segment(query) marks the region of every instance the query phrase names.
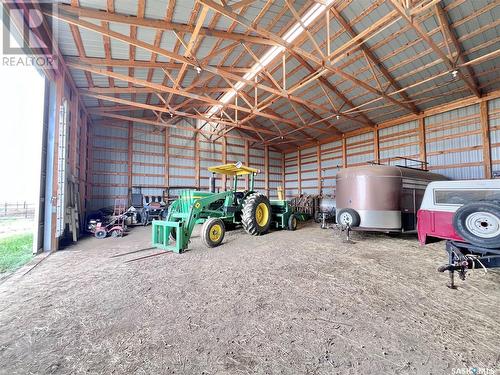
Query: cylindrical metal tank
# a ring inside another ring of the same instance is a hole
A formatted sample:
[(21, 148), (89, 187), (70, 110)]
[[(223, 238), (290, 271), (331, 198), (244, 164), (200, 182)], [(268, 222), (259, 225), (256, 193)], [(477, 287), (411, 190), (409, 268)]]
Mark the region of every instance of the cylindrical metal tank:
[(319, 207), (319, 211), (322, 213), (331, 213), (335, 211), (336, 205), (336, 201), (334, 198), (328, 197), (322, 197), (321, 199), (320, 197)]
[(396, 166), (376, 165), (367, 165), (365, 166), (349, 167), (338, 172), (336, 178), (336, 187), (337, 221), (342, 223), (341, 215), (346, 213), (352, 215), (354, 222), (353, 227), (377, 230), (397, 231), (404, 230), (406, 226), (412, 230), (416, 223), (416, 214), (426, 187), (429, 182), (437, 180), (445, 180), (446, 177), (426, 171)]

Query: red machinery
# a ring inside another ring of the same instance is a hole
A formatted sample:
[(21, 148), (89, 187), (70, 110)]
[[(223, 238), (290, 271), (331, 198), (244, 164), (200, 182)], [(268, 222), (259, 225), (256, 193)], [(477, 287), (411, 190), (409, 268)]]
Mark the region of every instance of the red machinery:
[(417, 214), (418, 220), (418, 236), (420, 244), (425, 244), (428, 237), (432, 237), (469, 243), (488, 248), (500, 248), (500, 180), (470, 180), (468, 181), (440, 181), (430, 183), (425, 192), (420, 209)]
[(418, 215), (418, 233), (419, 241), (423, 246), (429, 237), (446, 239), (446, 250), (448, 254), (448, 263), (438, 268), (439, 272), (449, 271), (450, 280), (449, 287), (455, 289), (454, 278), (454, 272), (458, 272), (460, 278), (464, 280), (469, 269), (480, 268), (484, 269), (500, 267), (500, 180), (478, 180), (476, 181), (451, 181), (433, 182), (428, 185)]
[(126, 225), (125, 224), (127, 217), (125, 213), (125, 201), (117, 199), (115, 203), (112, 216), (108, 217), (107, 222), (104, 224), (101, 220), (97, 219), (93, 219), (89, 221), (88, 228), (89, 232), (93, 233), (94, 236), (99, 239), (103, 239), (107, 237), (109, 233), (110, 237), (122, 237), (126, 229)]

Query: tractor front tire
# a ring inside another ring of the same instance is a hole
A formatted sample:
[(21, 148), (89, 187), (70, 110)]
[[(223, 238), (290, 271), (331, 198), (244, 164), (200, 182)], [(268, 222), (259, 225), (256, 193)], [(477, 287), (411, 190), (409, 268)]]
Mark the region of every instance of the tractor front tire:
[(242, 216), (242, 223), (243, 227), (248, 234), (256, 236), (267, 232), (271, 223), (271, 214), (272, 216), (271, 206), (269, 200), (264, 194), (255, 193), (248, 196), (243, 203)]
[(288, 230), (293, 231), (295, 231), (297, 228), (297, 221), (298, 223), (297, 217), (293, 214), (292, 214), (289, 219), (288, 224)]
[(212, 248), (218, 246), (223, 241), (225, 234), (225, 228), (224, 223), (221, 219), (215, 218), (210, 219), (206, 220), (202, 227), (201, 237), (204, 243), (207, 247)]

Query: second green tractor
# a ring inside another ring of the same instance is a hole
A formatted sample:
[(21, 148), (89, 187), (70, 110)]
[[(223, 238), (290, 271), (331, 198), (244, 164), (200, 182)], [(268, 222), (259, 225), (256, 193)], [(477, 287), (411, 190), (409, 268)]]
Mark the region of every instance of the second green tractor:
[[(228, 164), (208, 168), (213, 175), (210, 179), (210, 191), (204, 191), (192, 190), (182, 191), (178, 199), (171, 204), (165, 221), (152, 221), (152, 242), (155, 247), (180, 253), (184, 251), (187, 247), (195, 225), (202, 224), (201, 237), (207, 247), (216, 247), (223, 241), (226, 229), (240, 224), (248, 234), (256, 236), (267, 232), (270, 227), (295, 230), (297, 226), (297, 220), (299, 216), (293, 213), (291, 208), (286, 200), (270, 200), (263, 194), (254, 191), (255, 177), (259, 170), (244, 166), (240, 163)], [(222, 174), (233, 178), (233, 189), (217, 193), (215, 189), (215, 174)], [(249, 190), (237, 191), (238, 179), (249, 174)]]

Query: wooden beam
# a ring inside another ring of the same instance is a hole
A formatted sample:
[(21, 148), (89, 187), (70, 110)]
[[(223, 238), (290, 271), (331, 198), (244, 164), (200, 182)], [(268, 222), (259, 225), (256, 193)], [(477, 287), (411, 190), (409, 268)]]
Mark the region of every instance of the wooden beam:
[(194, 159), (195, 167), (195, 185), (199, 190), (200, 186), (200, 174), (201, 176), (200, 167), (200, 138), (198, 132), (194, 134), (194, 141), (195, 145), (194, 148), (194, 155), (195, 161)]
[(128, 130), (127, 151), (127, 155), (128, 159), (127, 164), (127, 180), (129, 204), (131, 204), (132, 200), (132, 193), (133, 171), (133, 124), (129, 120), (128, 125)]
[[(130, 61), (132, 60), (99, 58), (91, 57), (75, 57), (67, 56), (65, 59), (67, 63), (86, 64), (91, 66), (118, 67), (150, 68), (157, 68), (169, 70), (176, 70), (181, 68), (183, 64), (174, 62), (155, 62), (138, 60)], [(224, 71), (229, 71), (235, 73), (246, 73), (251, 70), (248, 68), (244, 68), (225, 66), (220, 66), (206, 65), (214, 69), (220, 69)]]
[(164, 140), (164, 169), (165, 167), (164, 174), (164, 183), (167, 188), (170, 186), (170, 181), (169, 177), (170, 171), (169, 172), (170, 162), (170, 141), (169, 143), (170, 135), (170, 129), (165, 127), (164, 132), (165, 137)]
[[(331, 84), (329, 80), (322, 76), (318, 78), (319, 82), (325, 86), (329, 89), (345, 103), (352, 108), (356, 106), (343, 94), (332, 84)], [(311, 73), (315, 73), (316, 69), (300, 55), (293, 53), (290, 54), (303, 66)], [(354, 121), (359, 122), (366, 126), (375, 126), (372, 120), (370, 120), (366, 115), (362, 114), (359, 116), (364, 119), (362, 121), (353, 116), (347, 115), (349, 119)]]
[(421, 115), (418, 119), (418, 128), (419, 150), (419, 159), (424, 162), (427, 162), (426, 145), (426, 140), (425, 121), (425, 117)]
[(346, 138), (345, 135), (342, 139), (342, 162), (343, 168), (347, 168), (347, 147)]
[(322, 182), (321, 155), (321, 146), (319, 143), (316, 147), (317, 170), (317, 184), (318, 194), (322, 195)]
[(268, 197), (270, 196), (269, 181), (269, 149), (268, 145), (265, 145), (264, 148), (264, 188)]
[(377, 163), (381, 162), (380, 161), (380, 150), (379, 137), (379, 133), (378, 129), (374, 129), (373, 131), (374, 143), (374, 161)]
[[(158, 30), (167, 30), (174, 31), (178, 33), (194, 33), (195, 27), (190, 25), (149, 18), (139, 18), (135, 16), (104, 12), (99, 10), (74, 6), (61, 4), (59, 7), (59, 11), (65, 14), (71, 14), (78, 17), (84, 18), (88, 18), (124, 24), (131, 26), (150, 28)], [(218, 30), (202, 27), (199, 31), (200, 35), (211, 36), (216, 38), (234, 40), (239, 42), (243, 41), (256, 44), (265, 45), (276, 45), (277, 43), (267, 38), (258, 37), (237, 33)]]
[(281, 165), (282, 172), (281, 175), (282, 183), (283, 195), (283, 199), (286, 200), (286, 175), (285, 171), (286, 167), (285, 158), (285, 153), (282, 152)]
[(297, 188), (298, 194), (299, 196), (302, 192), (302, 185), (301, 166), (301, 149), (299, 148), (297, 148)]
[(238, 23), (252, 31), (257, 33), (276, 42), (291, 53), (297, 54), (308, 60), (312, 61), (321, 66), (321, 69), (326, 69), (341, 76), (345, 79), (352, 81), (356, 85), (362, 87), (366, 90), (378, 95), (389, 101), (410, 111), (412, 111), (411, 107), (407, 104), (401, 102), (369, 85), (350, 74), (333, 65), (334, 58), (340, 58), (350, 48), (358, 42), (358, 39), (363, 39), (364, 34), (369, 34), (373, 35), (374, 31), (379, 31), (388, 26), (388, 22), (397, 16), (397, 12), (393, 11), (388, 14), (371, 26), (364, 32), (359, 34), (357, 38), (353, 38), (325, 59), (319, 58), (313, 54), (305, 51), (296, 46), (292, 46), (282, 38), (264, 29), (252, 24), (249, 20), (233, 12), (230, 7), (219, 4), (211, 0), (198, 0), (198, 1)]
[[(244, 155), (245, 161), (245, 165), (248, 166), (249, 166), (250, 159), (249, 154), (249, 142), (250, 141), (246, 140), (245, 141), (244, 147), (245, 146), (244, 152), (245, 156)], [(249, 190), (249, 175), (246, 175), (245, 182), (246, 190)]]
[[(164, 92), (171, 93), (205, 102), (211, 105), (221, 105), (221, 102), (206, 96), (196, 94), (180, 89), (174, 89), (169, 87), (113, 72), (105, 70), (97, 69), (88, 66), (73, 64), (67, 64), (71, 67), (92, 72), (98, 74), (109, 76), (125, 81), (155, 89), (160, 92)], [(225, 104), (224, 107), (234, 109), (238, 109), (239, 111), (256, 115), (284, 123), (297, 128), (301, 126), (293, 121), (283, 118), (277, 115), (231, 104)], [(156, 106), (128, 101), (123, 99), (95, 94), (88, 91), (82, 91), (82, 94), (88, 96), (98, 99), (113, 101), (119, 103), (138, 106), (142, 108), (154, 110), (160, 110), (160, 107)], [(252, 130), (252, 128), (241, 124), (243, 122), (239, 122), (234, 126)], [(161, 111), (172, 113), (179, 112), (174, 110), (161, 107)], [(268, 130), (268, 134), (274, 134), (274, 132)]]
[[(452, 30), (445, 11), (439, 3), (435, 5), (435, 10), (440, 24), (444, 30), (443, 36), (446, 41), (449, 37), (457, 53), (458, 61), (462, 64), (466, 63), (464, 55), (463, 50), (453, 30)], [(475, 78), (474, 73), (471, 67), (467, 65), (467, 66), (458, 69), (465, 69), (469, 77), (470, 81), (471, 89), (474, 93), (479, 92), (477, 80)]]
[[(389, 0), (392, 4), (397, 12), (399, 13), (414, 30), (420, 38), (424, 40), (432, 49), (435, 53), (445, 64), (449, 69), (456, 69), (456, 64), (449, 59), (444, 52), (440, 49), (423, 29), (420, 24), (416, 21), (415, 17), (408, 15), (406, 9), (402, 7), (398, 0)], [(476, 97), (480, 98), (481, 94), (477, 87), (474, 86), (463, 74), (460, 69), (457, 69), (458, 75), (461, 79), (468, 86), (470, 90)]]
[[(401, 90), (400, 86), (384, 66), (366, 44), (362, 43), (359, 47), (374, 64), (386, 79), (394, 88), (396, 91)], [(357, 34), (351, 26), (334, 6), (329, 9), (334, 15), (336, 19), (342, 26), (348, 34), (350, 34), (353, 38), (357, 37)], [(413, 113), (418, 114), (419, 111), (415, 105), (411, 103), (410, 99), (407, 94), (403, 90), (399, 94), (409, 105)]]
[(492, 178), (492, 171), (491, 148), (490, 129), (489, 125), (488, 102), (484, 101), (480, 103), (480, 119), (482, 139), (483, 156), (484, 172), (485, 178), (490, 179)]
[[(221, 158), (222, 164), (227, 164), (227, 139), (224, 135), (221, 139), (222, 145), (222, 151)], [(227, 187), (227, 175), (222, 175), (222, 191), (226, 191)]]

